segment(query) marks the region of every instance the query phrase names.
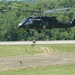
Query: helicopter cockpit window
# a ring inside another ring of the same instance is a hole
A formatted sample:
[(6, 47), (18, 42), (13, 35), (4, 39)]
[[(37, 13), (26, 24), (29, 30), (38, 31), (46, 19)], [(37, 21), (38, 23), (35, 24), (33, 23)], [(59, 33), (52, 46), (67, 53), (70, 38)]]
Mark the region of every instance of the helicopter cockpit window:
[(24, 18), (21, 23), (23, 23), (25, 25), (32, 24), (32, 22), (31, 17), (27, 18)]
[(22, 21), (23, 24), (26, 20), (26, 19), (25, 17)]
[(25, 23), (26, 25), (31, 24), (32, 24), (32, 20), (30, 19), (28, 19)]

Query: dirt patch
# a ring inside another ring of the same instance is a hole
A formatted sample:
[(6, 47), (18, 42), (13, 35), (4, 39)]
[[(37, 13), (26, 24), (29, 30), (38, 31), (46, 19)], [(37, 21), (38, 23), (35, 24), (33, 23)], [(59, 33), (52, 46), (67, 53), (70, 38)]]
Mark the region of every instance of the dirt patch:
[[(48, 53), (50, 54), (45, 54), (31, 55), (24, 55), (20, 56), (22, 55), (18, 56), (16, 56), (4, 57), (6, 58), (2, 57), (0, 59), (0, 71), (2, 71), (14, 69), (26, 68), (33, 67), (41, 66), (52, 65), (57, 65), (70, 64), (75, 64), (75, 53)], [(46, 48), (44, 48), (48, 50), (47, 51), (49, 50)]]

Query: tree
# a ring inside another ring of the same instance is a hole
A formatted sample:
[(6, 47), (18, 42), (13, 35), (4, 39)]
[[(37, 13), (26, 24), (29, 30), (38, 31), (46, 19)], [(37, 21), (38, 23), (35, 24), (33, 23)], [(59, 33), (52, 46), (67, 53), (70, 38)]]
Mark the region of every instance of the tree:
[[(66, 7), (73, 7), (69, 10), (67, 11), (73, 12), (75, 9), (74, 10), (75, 6), (75, 0), (59, 0), (55, 2), (56, 1), (52, 1), (52, 2), (49, 0), (40, 0), (34, 3), (35, 4), (31, 3), (27, 3), (22, 1), (18, 2), (15, 1), (13, 2), (10, 1), (6, 2), (5, 1), (0, 3), (0, 11), (4, 9), (5, 9), (9, 10), (5, 13), (0, 12), (0, 41), (15, 41), (26, 40), (24, 41), (28, 40), (32, 40), (36, 38), (36, 40), (44, 40), (48, 39), (55, 40), (60, 40), (65, 39), (63, 40), (67, 39), (65, 40), (75, 39), (75, 35), (74, 37), (75, 31), (75, 27), (70, 29), (71, 31), (72, 32), (68, 34), (65, 29), (58, 29), (42, 30), (42, 33), (40, 34), (37, 33), (39, 32), (31, 30), (30, 33), (28, 33), (24, 30), (26, 29), (20, 29), (18, 28), (18, 24), (20, 23), (23, 18), (27, 18), (29, 16), (33, 14), (34, 13), (21, 12), (21, 10), (45, 10), (54, 9)], [(59, 20), (62, 20), (68, 22), (70, 22), (75, 15), (75, 14), (52, 14), (48, 13), (50, 14), (43, 14), (41, 15), (53, 16), (57, 16), (58, 21)], [(14, 8), (11, 7), (10, 9), (9, 6), (14, 6)]]

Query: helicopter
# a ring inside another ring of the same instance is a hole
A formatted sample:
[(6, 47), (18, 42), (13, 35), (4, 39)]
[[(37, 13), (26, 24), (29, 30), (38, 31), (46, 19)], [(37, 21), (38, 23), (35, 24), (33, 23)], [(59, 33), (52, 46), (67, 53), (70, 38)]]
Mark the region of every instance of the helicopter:
[[(40, 33), (41, 33), (42, 28), (43, 29), (47, 29), (60, 28), (65, 28), (68, 33), (69, 33), (69, 32), (68, 28), (73, 27), (75, 26), (75, 17), (71, 22), (67, 22), (58, 20), (56, 16), (45, 16), (41, 15), (42, 13), (46, 14), (44, 13), (58, 14), (75, 14), (75, 12), (70, 12), (68, 11), (68, 12), (65, 10), (70, 10), (72, 8), (70, 7), (64, 7), (66, 8), (62, 8), (50, 10), (24, 10), (26, 11), (22, 10), (22, 12), (27, 12), (40, 13), (38, 15), (34, 14), (36, 15), (32, 15), (28, 17), (23, 19), (18, 25), (19, 28), (23, 28), (29, 33), (31, 28), (32, 29), (39, 31), (37, 32)], [(3, 12), (7, 12), (7, 10), (0, 10), (0, 12), (5, 13)], [(18, 8), (13, 6), (12, 6), (8, 6), (11, 8), (11, 7), (14, 8)], [(59, 12), (58, 13), (58, 11), (59, 11)], [(64, 11), (66, 12), (63, 12)]]
[[(59, 21), (56, 17), (57, 16), (47, 16), (37, 15), (33, 15), (31, 16), (27, 17), (29, 18), (24, 18), (18, 25), (19, 28), (25, 28), (28, 33), (30, 32), (30, 29), (34, 29), (38, 31), (38, 33), (41, 33), (42, 28), (43, 29), (47, 29), (60, 28), (65, 28), (67, 30), (68, 34), (69, 32), (68, 28), (75, 26), (75, 18), (70, 22)], [(68, 10), (71, 8), (69, 7), (67, 8), (63, 8), (52, 10), (48, 10), (42, 11), (38, 10), (30, 11), (24, 11), (27, 12), (31, 12), (44, 13), (54, 13), (52, 14), (57, 13), (58, 15), (58, 13), (62, 14), (60, 13), (67, 13), (65, 14), (69, 13), (70, 15), (71, 12), (59, 12), (57, 11)], [(74, 12), (71, 13), (75, 14), (74, 13)]]

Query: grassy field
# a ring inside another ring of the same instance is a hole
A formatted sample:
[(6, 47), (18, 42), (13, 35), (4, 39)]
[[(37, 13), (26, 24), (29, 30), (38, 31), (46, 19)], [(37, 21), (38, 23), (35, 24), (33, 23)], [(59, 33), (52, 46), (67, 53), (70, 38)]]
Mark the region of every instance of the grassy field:
[(62, 65), (54, 66), (49, 66), (41, 67), (33, 68), (23, 69), (17, 70), (13, 70), (2, 72), (0, 72), (0, 75), (75, 75), (75, 64), (71, 64), (73, 65), (64, 65), (60, 66)]
[[(33, 47), (30, 45), (2, 45), (4, 46), (0, 46), (0, 57), (13, 56), (19, 55), (30, 54), (40, 54), (44, 53), (59, 52), (66, 52), (75, 53), (75, 45), (36, 45)], [(75, 75), (75, 64), (72, 64), (68, 65), (60, 65), (52, 66), (38, 67), (34, 68), (20, 69), (12, 70), (1, 72), (0, 71), (0, 75)]]
[(75, 51), (75, 45), (36, 45), (33, 47), (30, 45), (4, 45), (0, 46), (0, 57), (11, 56), (21, 55), (28, 54), (38, 54), (45, 53), (58, 52), (69, 52), (74, 53)]

